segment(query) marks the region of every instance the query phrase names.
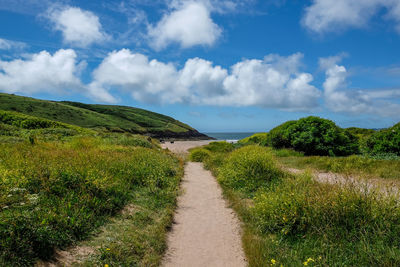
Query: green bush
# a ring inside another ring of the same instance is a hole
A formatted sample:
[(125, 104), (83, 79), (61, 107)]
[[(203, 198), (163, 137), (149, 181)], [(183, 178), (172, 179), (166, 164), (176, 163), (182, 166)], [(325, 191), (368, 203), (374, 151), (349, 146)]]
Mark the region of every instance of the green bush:
[(298, 122), (294, 121), (288, 121), (274, 128), (268, 133), (267, 140), (268, 145), (269, 145), (275, 148), (290, 148), (292, 147), (290, 134), (290, 127)]
[(212, 142), (205, 146), (203, 148), (208, 150), (212, 152), (230, 152), (234, 150), (235, 148), (233, 144), (225, 141), (221, 141), (219, 142)]
[(367, 150), (369, 153), (374, 155), (379, 154), (391, 153), (400, 156), (400, 123), (392, 127), (384, 130), (379, 131), (372, 135), (366, 142)]
[(341, 156), (358, 153), (358, 144), (355, 136), (337, 126), (332, 121), (316, 117), (311, 116), (309, 117), (300, 119), (296, 121), (289, 121), (271, 130), (268, 136), (269, 140), (269, 144), (275, 148), (292, 148), (298, 151), (302, 151), (307, 155), (318, 155)]
[(238, 144), (246, 145), (257, 144), (263, 146), (267, 146), (268, 142), (268, 133), (256, 133), (256, 134), (238, 141)]
[(203, 148), (195, 148), (197, 149), (193, 149), (190, 154), (190, 160), (194, 162), (203, 162), (205, 159), (206, 158), (210, 156), (210, 151)]
[(232, 152), (224, 162), (223, 166), (219, 170), (218, 178), (221, 183), (231, 188), (247, 193), (254, 193), (259, 187), (283, 176), (283, 172), (276, 166), (276, 163), (270, 151), (266, 148), (254, 145), (243, 147)]

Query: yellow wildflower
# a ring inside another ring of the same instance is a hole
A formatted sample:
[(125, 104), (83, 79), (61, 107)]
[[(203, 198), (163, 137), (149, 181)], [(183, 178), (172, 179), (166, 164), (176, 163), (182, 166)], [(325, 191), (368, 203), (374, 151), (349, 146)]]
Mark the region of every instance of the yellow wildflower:
[(271, 265), (275, 265), (276, 264), (276, 260), (272, 259), (271, 260)]
[(110, 248), (106, 248), (106, 251), (110, 251)]
[(308, 262), (306, 261), (302, 263), (306, 266), (308, 265)]
[(109, 267), (109, 265), (107, 264), (105, 264), (104, 267)]

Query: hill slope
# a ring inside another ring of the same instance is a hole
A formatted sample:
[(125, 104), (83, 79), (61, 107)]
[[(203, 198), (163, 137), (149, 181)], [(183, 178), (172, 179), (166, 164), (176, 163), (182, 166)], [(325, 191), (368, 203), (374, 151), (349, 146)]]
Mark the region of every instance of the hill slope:
[(42, 100), (20, 96), (0, 93), (0, 110), (15, 111), (26, 114), (87, 128), (116, 132), (126, 132), (142, 134), (160, 138), (198, 138), (207, 139), (206, 135), (200, 133), (188, 125), (164, 115), (133, 107), (108, 105), (87, 104), (65, 101), (61, 102)]

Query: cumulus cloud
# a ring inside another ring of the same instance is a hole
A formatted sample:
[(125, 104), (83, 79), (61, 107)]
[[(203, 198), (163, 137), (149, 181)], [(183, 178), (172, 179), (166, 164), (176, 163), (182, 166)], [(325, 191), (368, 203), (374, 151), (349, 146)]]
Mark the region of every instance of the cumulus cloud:
[(320, 91), (310, 84), (314, 78), (308, 73), (300, 72), (299, 68), (301, 64), (302, 54), (295, 54), (288, 57), (281, 57), (277, 55), (270, 55), (261, 60), (244, 60), (234, 65), (228, 70), (218, 66), (214, 66), (212, 62), (197, 58), (189, 59), (181, 69), (177, 69), (173, 64), (152, 60), (141, 54), (133, 53), (129, 50), (123, 49), (109, 54), (94, 72), (93, 79), (93, 84), (106, 91), (112, 88), (119, 88), (131, 93), (132, 97), (140, 101), (151, 103), (182, 103), (198, 105), (237, 106), (254, 106), (271, 107), (294, 110), (306, 110), (317, 106), (317, 101), (320, 95)]
[(162, 49), (172, 43), (178, 43), (183, 49), (197, 45), (213, 45), (220, 36), (222, 31), (218, 25), (214, 23), (211, 17), (209, 8), (202, 2), (189, 1), (179, 5), (169, 13), (164, 15), (162, 19), (155, 25), (149, 25), (148, 34), (151, 41), (151, 46), (158, 50)]
[(57, 7), (49, 9), (46, 16), (48, 17), (53, 24), (54, 29), (62, 32), (64, 42), (79, 47), (86, 47), (94, 43), (103, 41), (108, 39), (108, 35), (103, 30), (98, 17), (92, 12), (83, 10), (76, 7), (65, 6), (61, 7)]
[(326, 79), (323, 85), (324, 89), (324, 95), (325, 105), (331, 110), (338, 112), (352, 113), (358, 115), (366, 113), (384, 116), (399, 116), (400, 105), (395, 102), (400, 99), (400, 89), (363, 90), (349, 90), (347, 82), (348, 73), (346, 68), (343, 66), (338, 64), (341, 58), (340, 57), (320, 58), (320, 64), (321, 68), (325, 69)]
[(8, 93), (16, 93), (33, 94), (39, 92), (47, 92), (51, 93), (64, 92), (73, 88), (78, 89), (83, 87), (78, 76), (85, 64), (84, 62), (78, 63), (76, 59), (77, 55), (72, 49), (65, 50), (61, 49), (56, 52), (52, 55), (46, 51), (35, 54), (23, 59), (17, 59), (10, 61), (4, 61), (0, 60), (0, 91)]
[(0, 50), (10, 50), (15, 49), (20, 50), (18, 49), (23, 49), (27, 46), (26, 44), (22, 42), (18, 42), (5, 39), (0, 38)]
[(361, 28), (366, 26), (371, 18), (373, 16), (383, 9), (387, 11), (385, 18), (394, 20), (397, 24), (395, 27), (400, 34), (400, 2), (397, 0), (365, 0), (361, 1), (347, 0), (313, 0), (312, 5), (306, 8), (304, 17), (303, 17), (302, 22), (304, 26), (312, 31), (319, 33), (329, 32), (341, 30), (348, 28)]

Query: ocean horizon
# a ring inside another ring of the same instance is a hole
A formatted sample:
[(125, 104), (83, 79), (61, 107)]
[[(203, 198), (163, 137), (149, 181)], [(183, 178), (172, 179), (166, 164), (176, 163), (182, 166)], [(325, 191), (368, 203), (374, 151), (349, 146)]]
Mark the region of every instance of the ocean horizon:
[(229, 141), (227, 140), (235, 141), (240, 140), (244, 138), (248, 137), (256, 133), (257, 132), (210, 132), (203, 133), (218, 140), (224, 140)]

